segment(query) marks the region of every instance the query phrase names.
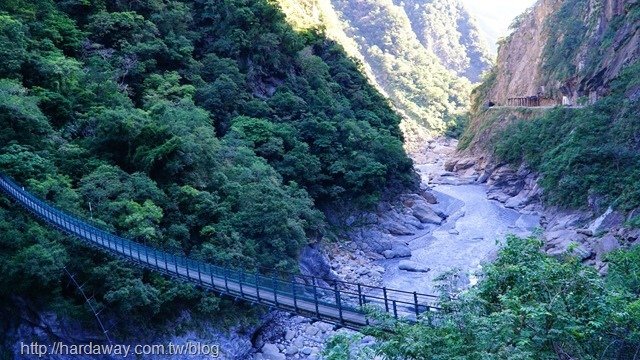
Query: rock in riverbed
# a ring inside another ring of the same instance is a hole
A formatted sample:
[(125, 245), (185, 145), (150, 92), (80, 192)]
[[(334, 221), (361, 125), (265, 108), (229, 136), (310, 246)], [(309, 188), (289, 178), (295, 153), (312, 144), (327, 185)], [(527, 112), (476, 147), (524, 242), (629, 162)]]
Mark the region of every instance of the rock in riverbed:
[(423, 223), (437, 224), (438, 225), (442, 223), (442, 219), (432, 208), (425, 204), (416, 204), (412, 209), (412, 214)]
[(407, 245), (401, 244), (393, 244), (392, 249), (384, 251), (382, 254), (385, 258), (390, 259), (395, 258), (410, 257), (411, 255), (411, 250)]
[(404, 260), (403, 260), (399, 262), (398, 269), (413, 272), (427, 272), (431, 269), (427, 267), (414, 261)]

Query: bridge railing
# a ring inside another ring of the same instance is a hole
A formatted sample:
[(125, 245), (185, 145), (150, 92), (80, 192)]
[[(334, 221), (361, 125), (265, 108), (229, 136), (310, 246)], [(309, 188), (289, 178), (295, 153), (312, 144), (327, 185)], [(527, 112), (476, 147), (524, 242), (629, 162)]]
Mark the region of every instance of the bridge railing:
[(394, 289), (383, 288), (295, 274), (284, 274), (276, 272), (269, 276), (258, 272), (247, 272), (241, 269), (217, 266), (160, 250), (114, 235), (60, 210), (37, 198), (6, 176), (0, 174), (0, 188), (38, 218), (92, 245), (120, 255), (127, 259), (143, 266), (190, 282), (210, 290), (265, 305), (293, 311), (303, 315), (352, 327), (359, 327), (369, 323), (369, 319), (364, 315), (366, 307), (372, 306), (399, 318), (416, 319), (421, 312), (437, 310), (436, 296)]

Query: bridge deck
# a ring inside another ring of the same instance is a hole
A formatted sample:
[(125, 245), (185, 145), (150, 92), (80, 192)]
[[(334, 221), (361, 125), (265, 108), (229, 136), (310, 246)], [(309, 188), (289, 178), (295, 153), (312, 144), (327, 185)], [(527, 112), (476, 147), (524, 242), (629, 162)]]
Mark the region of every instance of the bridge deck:
[(402, 317), (413, 321), (421, 312), (437, 310), (435, 296), (413, 292), (368, 286), (338, 281), (329, 286), (323, 280), (312, 277), (290, 274), (286, 277), (278, 276), (267, 276), (257, 273), (248, 273), (242, 270), (220, 267), (166, 252), (113, 235), (59, 210), (32, 195), (4, 175), (0, 174), (0, 189), (41, 220), (90, 244), (143, 266), (216, 292), (260, 304), (294, 312), (301, 315), (353, 328), (357, 328), (368, 325), (372, 321), (366, 314), (366, 307), (371, 306), (391, 314), (397, 318)]

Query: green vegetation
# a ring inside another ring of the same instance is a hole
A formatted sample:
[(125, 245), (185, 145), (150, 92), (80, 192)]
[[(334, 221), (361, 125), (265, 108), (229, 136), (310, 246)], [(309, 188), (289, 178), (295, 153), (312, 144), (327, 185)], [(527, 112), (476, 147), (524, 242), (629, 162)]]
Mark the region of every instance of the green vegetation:
[(287, 15), (288, 21), (303, 29), (320, 28), (345, 47), (349, 55), (360, 61), (371, 82), (383, 89), (398, 110), (407, 116), (403, 130), (410, 141), (417, 141), (427, 132), (442, 133), (455, 124), (457, 117), (466, 111), (471, 87), (469, 81), (461, 76), (477, 81), (481, 73), (489, 67), (489, 60), (475, 26), (470, 17), (457, 1), (408, 1), (397, 3), (388, 0), (334, 0), (329, 3), (315, 0), (278, 0)]
[(423, 46), (433, 52), (447, 69), (452, 70), (457, 74), (466, 78), (475, 83), (481, 79), (481, 75), (492, 66), (491, 56), (482, 39), (475, 21), (460, 1), (425, 0), (409, 0), (404, 2), (404, 8), (410, 20), (415, 33)]
[(553, 204), (575, 207), (585, 206), (589, 195), (599, 196), (607, 203), (612, 204), (623, 210), (629, 210), (640, 206), (640, 154), (638, 154), (640, 127), (636, 117), (640, 110), (640, 102), (637, 94), (640, 83), (640, 62), (624, 70), (612, 85), (611, 94), (591, 106), (580, 109), (555, 109), (534, 120), (517, 122), (507, 127), (497, 138), (495, 144), (495, 152), (503, 160), (516, 164), (524, 161), (541, 173), (546, 199)]
[(548, 80), (564, 80), (576, 74), (577, 70), (574, 63), (570, 60), (576, 58), (576, 53), (581, 47), (589, 30), (589, 26), (585, 26), (585, 19), (589, 14), (589, 6), (587, 0), (568, 0), (563, 2), (559, 10), (551, 14), (546, 20), (546, 27), (549, 33), (547, 43), (544, 49), (543, 55), (542, 68)]
[[(287, 24), (282, 13), (267, 0), (195, 0), (91, 1), (15, 0), (0, 2), (0, 168), (45, 199), (123, 235), (168, 250), (220, 264), (253, 269), (263, 266), (293, 270), (299, 251), (311, 237), (322, 236), (325, 226), (320, 206), (330, 208), (346, 204), (352, 207), (372, 206), (386, 192), (414, 185), (412, 164), (403, 151), (398, 117), (337, 45), (313, 31), (295, 33)], [(209, 316), (217, 313), (221, 302), (190, 287), (130, 266), (75, 243), (61, 242), (62, 236), (39, 225), (0, 196), (0, 272), (0, 302), (23, 297), (44, 308), (53, 305), (68, 312), (77, 302), (74, 291), (63, 286), (63, 265), (75, 274), (90, 294), (126, 324), (169, 322), (185, 308)]]
[(460, 79), (440, 64), (439, 59), (424, 47), (416, 38), (411, 27), (411, 23), (404, 10), (390, 1), (370, 0), (357, 0), (351, 1), (337, 1), (334, 5), (348, 22), (347, 33), (359, 40), (364, 52), (364, 57), (371, 66), (375, 74), (385, 74), (377, 78), (380, 85), (387, 90), (391, 99), (410, 117), (429, 130), (440, 132), (446, 130), (446, 123), (451, 121), (467, 107), (467, 98), (470, 88), (468, 81)]
[[(474, 287), (451, 300), (445, 296), (442, 300), (443, 311), (425, 317), (416, 324), (398, 323), (388, 320), (393, 332), (371, 331), (381, 342), (372, 350), (388, 359), (481, 359), (633, 359), (640, 349), (640, 246), (627, 251), (621, 251), (609, 255), (609, 274), (606, 278), (600, 277), (592, 267), (582, 265), (578, 259), (572, 257), (552, 258), (540, 251), (543, 242), (535, 238), (522, 239), (510, 236), (495, 262), (486, 267), (479, 283)], [(333, 359), (359, 358), (351, 352), (344, 338), (334, 339), (326, 353)], [(451, 287), (444, 281), (443, 290)]]
[(625, 226), (630, 227), (628, 228), (640, 229), (640, 216), (635, 216), (627, 221), (625, 224)]

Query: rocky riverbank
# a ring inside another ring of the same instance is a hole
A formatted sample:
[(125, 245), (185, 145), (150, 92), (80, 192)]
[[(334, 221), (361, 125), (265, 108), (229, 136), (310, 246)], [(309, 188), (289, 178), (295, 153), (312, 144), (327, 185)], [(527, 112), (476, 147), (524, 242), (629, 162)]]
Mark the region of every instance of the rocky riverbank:
[[(40, 356), (31, 354), (24, 347), (32, 344), (53, 346), (57, 341), (67, 345), (106, 344), (105, 335), (98, 331), (96, 322), (91, 317), (81, 321), (74, 317), (57, 315), (55, 311), (41, 311), (28, 302), (14, 297), (10, 316), (4, 315), (0, 317), (0, 331), (6, 343), (0, 345), (0, 358), (17, 359), (34, 359)], [(136, 345), (164, 345), (167, 350), (170, 343), (175, 346), (199, 345), (208, 347), (206, 351), (212, 354), (219, 354), (221, 359), (246, 359), (251, 357), (254, 352), (252, 348), (252, 336), (257, 330), (259, 325), (237, 326), (230, 329), (223, 329), (221, 325), (205, 319), (199, 319), (195, 323), (188, 312), (183, 312), (171, 327), (154, 329), (153, 333), (147, 329), (140, 329), (136, 337), (123, 342), (112, 334), (110, 337), (113, 344), (128, 346), (131, 352)], [(122, 359), (122, 356), (110, 355), (51, 353), (49, 348), (49, 353), (42, 355), (41, 359), (64, 360)], [(144, 359), (156, 360), (163, 359), (192, 360), (212, 357), (196, 353), (190, 354), (185, 354), (169, 356), (165, 354), (145, 355)], [(270, 313), (264, 320), (270, 323), (276, 315)], [(4, 346), (11, 354), (3, 354), (1, 350)], [(101, 320), (105, 321), (108, 317), (104, 313)], [(130, 352), (129, 356), (137, 357)]]
[(569, 251), (582, 259), (585, 264), (595, 266), (601, 274), (605, 274), (608, 266), (604, 258), (607, 253), (622, 247), (627, 247), (640, 242), (640, 229), (631, 229), (625, 226), (626, 222), (640, 214), (640, 208), (625, 214), (608, 207), (602, 207), (602, 199), (593, 196), (589, 197), (588, 208), (579, 210), (545, 206), (542, 201), (543, 190), (538, 184), (539, 175), (524, 164), (517, 168), (496, 161), (490, 156), (474, 157), (459, 154), (450, 158), (445, 165), (446, 170), (469, 183), (487, 184), (488, 198), (501, 203), (506, 207), (522, 213), (539, 216), (543, 230), (542, 235), (545, 240), (545, 250), (551, 255), (563, 254)]

